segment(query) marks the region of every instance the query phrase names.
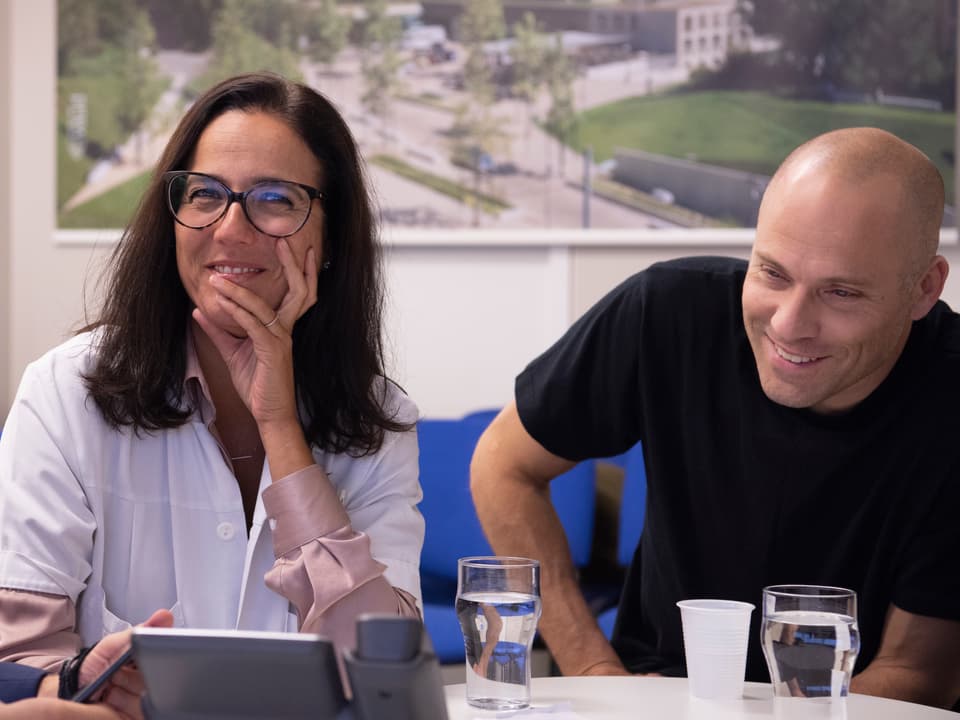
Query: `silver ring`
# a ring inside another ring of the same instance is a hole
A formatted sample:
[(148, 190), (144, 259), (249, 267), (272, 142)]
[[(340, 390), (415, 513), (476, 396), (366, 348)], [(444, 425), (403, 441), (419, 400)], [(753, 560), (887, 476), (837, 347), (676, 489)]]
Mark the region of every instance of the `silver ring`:
[(274, 318), (267, 323), (263, 324), (265, 328), (269, 328), (271, 327), (278, 322), (279, 318), (279, 312), (276, 312)]

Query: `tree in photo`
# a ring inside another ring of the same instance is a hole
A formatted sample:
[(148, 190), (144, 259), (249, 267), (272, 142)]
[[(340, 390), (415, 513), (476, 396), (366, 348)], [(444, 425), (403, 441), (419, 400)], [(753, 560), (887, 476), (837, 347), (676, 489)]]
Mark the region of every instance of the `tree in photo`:
[(954, 0), (926, 0), (921, 3), (908, 0), (740, 0), (740, 10), (756, 34), (775, 36), (781, 43), (774, 62), (795, 75), (799, 84), (818, 94), (829, 94), (833, 89), (868, 94), (882, 93), (935, 98), (949, 108), (954, 107), (957, 39), (957, 11)]
[[(272, 23), (267, 26), (279, 44), (275, 44), (252, 29), (258, 26), (265, 27), (260, 20), (264, 11), (263, 0), (226, 0), (216, 14), (212, 27), (212, 47), (211, 60), (207, 70), (189, 84), (191, 94), (199, 94), (214, 84), (228, 77), (243, 73), (267, 70), (278, 73), (294, 80), (302, 79), (297, 54), (291, 49), (293, 29), (289, 23)], [(278, 2), (275, 6), (294, 8), (290, 3)]]
[(122, 59), (118, 66), (120, 96), (122, 100), (117, 107), (117, 121), (123, 134), (135, 138), (135, 161), (139, 164), (144, 162), (143, 152), (145, 124), (168, 82), (160, 75), (152, 56), (152, 50), (155, 40), (154, 28), (145, 12), (136, 13), (133, 24), (125, 34), (122, 49)]
[[(390, 113), (392, 99), (399, 89), (399, 80), (398, 73), (402, 63), (399, 50), (399, 46), (402, 35), (402, 25), (400, 19), (389, 14), (387, 0), (366, 0), (364, 7), (366, 14), (363, 27), (361, 44), (362, 50), (362, 73), (364, 84), (364, 91), (360, 101), (365, 109), (380, 121), (381, 126), (385, 125)], [(381, 135), (386, 137), (386, 132), (381, 128)]]
[[(157, 38), (157, 42), (160, 47), (194, 53), (209, 50), (212, 40), (212, 24), (217, 11), (222, 4), (222, 0), (137, 0), (150, 15)], [(95, 4), (90, 0), (80, 0), (89, 4)]]
[(505, 22), (501, 0), (474, 0), (465, 4), (460, 21), (460, 39), (466, 49), (466, 59), (463, 71), (464, 87), (474, 104), (489, 106), (496, 100), (495, 76), (495, 67), (500, 65), (499, 58), (490, 56), (487, 51), (486, 44), (503, 38), (505, 33)]
[(559, 140), (559, 166), (561, 178), (565, 175), (565, 159), (567, 146), (574, 142), (577, 125), (577, 114), (575, 109), (573, 84), (575, 73), (574, 67), (564, 49), (560, 35), (558, 33), (554, 45), (545, 53), (543, 65), (544, 76), (548, 91), (550, 102), (545, 124), (546, 129)]
[(344, 48), (347, 42), (351, 21), (348, 16), (339, 12), (337, 2), (333, 0), (322, 0), (304, 5), (303, 26), (306, 49), (311, 59), (329, 67)]
[[(479, 195), (482, 178), (493, 170), (495, 165), (493, 158), (506, 147), (508, 137), (503, 128), (505, 123), (494, 115), (493, 108), (497, 98), (496, 71), (502, 64), (498, 55), (488, 52), (487, 43), (501, 39), (506, 31), (503, 10), (500, 0), (474, 0), (465, 5), (459, 24), (461, 41), (465, 48), (466, 58), (463, 69), (463, 85), (467, 98), (457, 110), (450, 134), (454, 137), (453, 154), (454, 163), (468, 168), (472, 172), (474, 192)], [(474, 203), (473, 222), (475, 226), (480, 224), (480, 203)]]
[(303, 26), (303, 17), (306, 4), (300, 0), (226, 0), (225, 5), (230, 5), (232, 12), (237, 13), (244, 27), (275, 47), (297, 53), (299, 49), (298, 34)]
[(75, 64), (78, 59), (95, 56), (103, 49), (99, 29), (99, 14), (97, 5), (86, 0), (58, 0), (58, 46), (57, 63), (59, 76), (76, 72)]
[(514, 43), (510, 50), (512, 74), (511, 92), (513, 96), (523, 101), (527, 109), (526, 133), (528, 137), (532, 122), (533, 108), (543, 83), (544, 65), (547, 49), (547, 37), (540, 27), (533, 13), (527, 11), (513, 27)]

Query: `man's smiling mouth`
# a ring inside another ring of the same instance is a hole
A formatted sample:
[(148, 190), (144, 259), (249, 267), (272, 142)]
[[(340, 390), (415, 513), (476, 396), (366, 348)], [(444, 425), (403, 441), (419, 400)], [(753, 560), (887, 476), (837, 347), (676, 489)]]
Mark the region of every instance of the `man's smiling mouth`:
[(822, 358), (816, 357), (793, 354), (788, 352), (775, 343), (773, 343), (774, 350), (778, 356), (794, 364), (804, 364), (813, 362)]

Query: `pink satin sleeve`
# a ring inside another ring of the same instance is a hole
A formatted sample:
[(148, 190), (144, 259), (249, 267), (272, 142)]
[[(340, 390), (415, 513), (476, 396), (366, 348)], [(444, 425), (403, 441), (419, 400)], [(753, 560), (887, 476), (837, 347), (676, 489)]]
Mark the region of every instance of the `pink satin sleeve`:
[(354, 531), (335, 489), (319, 466), (313, 465), (275, 482), (263, 492), (264, 507), (271, 520), (276, 563), (264, 576), (267, 586), (288, 599), (296, 609), (301, 632), (316, 632), (332, 639), (341, 648), (355, 648), (355, 618), (363, 612), (393, 613), (405, 616), (420, 617), (415, 599), (407, 592), (390, 585), (383, 575), (386, 566), (372, 558), (369, 539), (365, 534)]
[(49, 670), (58, 670), (63, 661), (76, 655), (80, 647), (80, 636), (74, 631), (76, 618), (75, 607), (68, 597), (34, 592), (0, 588), (0, 660), (16, 662)]

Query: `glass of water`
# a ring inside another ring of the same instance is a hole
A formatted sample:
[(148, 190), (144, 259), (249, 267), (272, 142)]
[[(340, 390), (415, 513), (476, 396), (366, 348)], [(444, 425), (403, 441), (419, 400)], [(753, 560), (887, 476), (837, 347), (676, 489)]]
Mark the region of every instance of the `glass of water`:
[(525, 558), (491, 556), (462, 558), (458, 560), (458, 583), (456, 611), (463, 633), (466, 659), (466, 698), (469, 705), (489, 710), (508, 710), (528, 707), (530, 703), (531, 661), (532, 645), (541, 609), (539, 561)]
[(856, 593), (852, 590), (836, 587), (805, 585), (777, 585), (763, 589), (762, 632), (762, 646), (774, 688), (775, 703), (783, 698), (804, 698), (835, 699), (847, 696), (854, 664), (860, 648)]

